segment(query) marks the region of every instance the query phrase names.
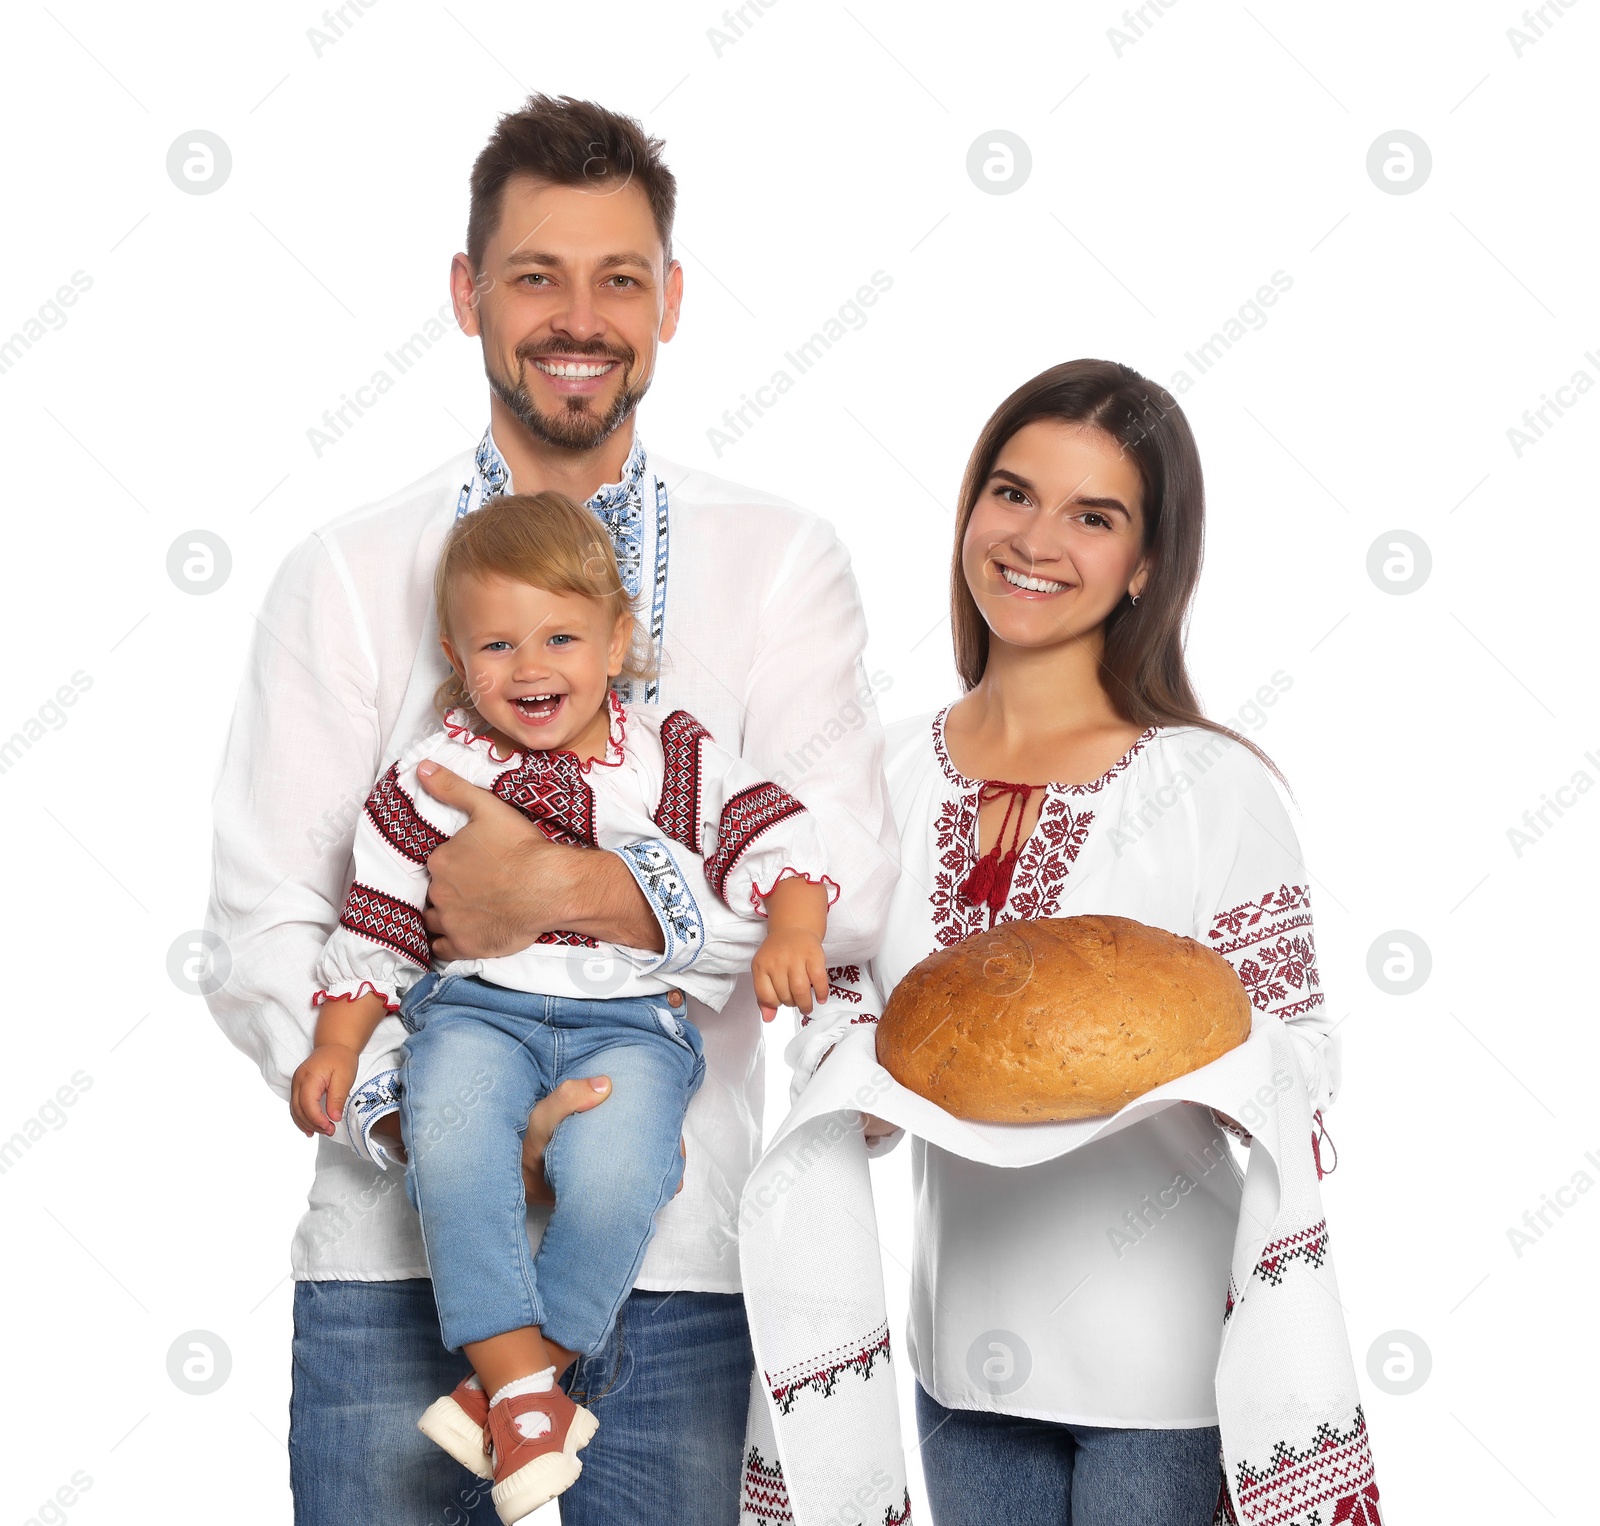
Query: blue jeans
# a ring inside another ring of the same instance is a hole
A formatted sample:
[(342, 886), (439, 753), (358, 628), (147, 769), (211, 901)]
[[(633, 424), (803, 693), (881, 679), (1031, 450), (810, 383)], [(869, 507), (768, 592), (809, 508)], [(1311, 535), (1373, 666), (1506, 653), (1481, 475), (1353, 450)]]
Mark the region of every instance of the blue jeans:
[[(444, 1344), (450, 1349), (532, 1325), (564, 1348), (586, 1356), (599, 1351), (639, 1271), (658, 1211), (672, 1198), (682, 1177), (680, 1141), (685, 1111), (704, 1074), (700, 1034), (664, 997), (578, 1000), (515, 991), (473, 977), (428, 975), (408, 992), (400, 1014), (411, 1035), (405, 1045), (400, 1121), (408, 1155), (407, 1192), (420, 1217)], [(536, 1254), (530, 1249), (521, 1163), (523, 1137), (533, 1105), (566, 1078), (608, 1074), (613, 1089), (604, 1104), (559, 1123), (545, 1153), (545, 1173), (558, 1201)]]
[[(417, 1419), (432, 1400), (450, 1391), (470, 1370), (464, 1357), (442, 1346), (430, 1282), (415, 1279), (395, 1282), (298, 1282), (295, 1287), (293, 1369), (289, 1446), (296, 1526), (498, 1526), (488, 1484), (462, 1468), (416, 1429)], [(583, 1453), (584, 1472), (559, 1503), (562, 1526), (737, 1526), (742, 1450), (753, 1358), (742, 1298), (736, 1294), (635, 1292), (626, 1299), (603, 1350), (574, 1364), (563, 1386), (600, 1419), (600, 1430)]]
[(945, 1409), (918, 1384), (915, 1397), (923, 1471), (934, 1526), (1178, 1526), (1211, 1526), (1221, 1481), (1219, 1428), (1171, 1429), (1107, 1428), (1061, 1424), (976, 1411)]

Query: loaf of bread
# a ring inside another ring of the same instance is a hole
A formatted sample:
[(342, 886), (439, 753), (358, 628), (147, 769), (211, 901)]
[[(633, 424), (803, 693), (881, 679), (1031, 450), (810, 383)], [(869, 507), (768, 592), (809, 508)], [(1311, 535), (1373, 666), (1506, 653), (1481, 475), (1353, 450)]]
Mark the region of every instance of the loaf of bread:
[(898, 1082), (963, 1119), (980, 1122), (1029, 1122), (1079, 1119), (1112, 1113), (1153, 1088), (1206, 1065), (1248, 1038), (1252, 1005), (1233, 969), (1221, 956), (1191, 939), (1117, 916), (1086, 916), (1005, 923), (928, 956), (907, 973), (892, 992), (876, 1030), (877, 1058)]

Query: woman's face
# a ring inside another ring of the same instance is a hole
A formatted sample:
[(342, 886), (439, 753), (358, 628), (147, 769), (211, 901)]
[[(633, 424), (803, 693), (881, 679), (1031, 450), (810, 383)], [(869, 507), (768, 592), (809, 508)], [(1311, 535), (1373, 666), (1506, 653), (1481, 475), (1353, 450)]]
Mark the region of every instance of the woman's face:
[(1046, 647), (1096, 632), (1122, 597), (1142, 592), (1146, 579), (1142, 483), (1137, 464), (1116, 439), (1099, 429), (1059, 420), (1037, 420), (1018, 430), (1002, 448), (976, 502), (962, 544), (962, 562), (967, 584), (994, 639), (1019, 647)]

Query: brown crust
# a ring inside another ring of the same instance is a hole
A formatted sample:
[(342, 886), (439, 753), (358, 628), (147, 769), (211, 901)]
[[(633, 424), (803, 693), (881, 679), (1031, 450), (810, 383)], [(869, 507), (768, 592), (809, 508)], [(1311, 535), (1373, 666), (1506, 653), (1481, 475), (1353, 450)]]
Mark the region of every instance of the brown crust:
[(1126, 918), (1096, 915), (1005, 923), (924, 958), (894, 989), (877, 1026), (877, 1058), (897, 1081), (963, 1119), (980, 1122), (1029, 1122), (1067, 1120), (1110, 1114), (1150, 1090), (1209, 1063), (1247, 1039), (1251, 1025), (1251, 1001), (1225, 958), (1194, 941)]

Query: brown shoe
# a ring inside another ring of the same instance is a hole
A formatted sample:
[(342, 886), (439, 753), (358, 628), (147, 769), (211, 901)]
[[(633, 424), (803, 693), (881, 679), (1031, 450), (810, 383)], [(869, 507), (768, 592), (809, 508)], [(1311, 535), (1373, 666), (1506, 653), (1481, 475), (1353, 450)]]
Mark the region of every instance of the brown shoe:
[(599, 1426), (591, 1412), (573, 1404), (558, 1385), (545, 1392), (516, 1395), (490, 1407), (487, 1428), (494, 1465), (493, 1499), (501, 1521), (511, 1526), (572, 1486), (583, 1470), (576, 1452), (591, 1440)]
[(452, 1393), (437, 1400), (426, 1410), (418, 1422), (419, 1429), (460, 1463), (481, 1478), (493, 1478), (494, 1470), (487, 1448), (489, 1399), (475, 1376), (469, 1375)]

